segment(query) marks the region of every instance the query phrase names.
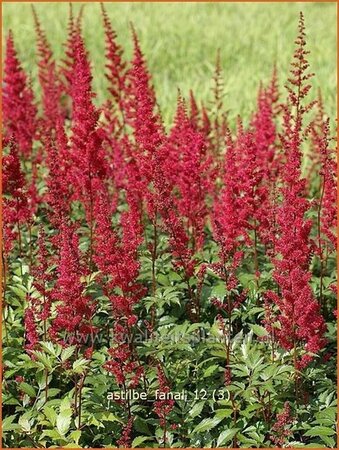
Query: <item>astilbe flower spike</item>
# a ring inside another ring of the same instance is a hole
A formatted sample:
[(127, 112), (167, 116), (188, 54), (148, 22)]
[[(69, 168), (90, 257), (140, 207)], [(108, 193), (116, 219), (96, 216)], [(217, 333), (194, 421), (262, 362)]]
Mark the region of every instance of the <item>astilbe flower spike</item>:
[(129, 211), (123, 212), (120, 220), (121, 234), (112, 228), (110, 207), (108, 195), (102, 192), (95, 201), (94, 212), (97, 225), (96, 230), (94, 253), (94, 260), (101, 273), (100, 275), (104, 281), (103, 289), (105, 294), (110, 300), (112, 307), (112, 314), (114, 319), (113, 334), (114, 343), (109, 350), (110, 359), (103, 366), (115, 376), (117, 383), (121, 386), (136, 387), (139, 383), (144, 371), (143, 367), (138, 361), (135, 354), (135, 348), (125, 341), (132, 338), (132, 331), (137, 321), (137, 317), (134, 312), (134, 307), (145, 293), (145, 288), (136, 280), (139, 274), (140, 264), (137, 258), (138, 254), (138, 248), (142, 240), (142, 229), (140, 223), (139, 207), (129, 203)]
[[(304, 198), (305, 190), (305, 180), (301, 178), (301, 134), (303, 118), (306, 112), (310, 109), (310, 105), (303, 106), (302, 101), (309, 91), (309, 85), (304, 83), (311, 77), (306, 72), (309, 64), (306, 60), (304, 21), (301, 13), (299, 25), (299, 35), (296, 41), (297, 45), (290, 83), (288, 90), (290, 103), (295, 109), (294, 113), (289, 107), (285, 108), (284, 119), (285, 135), (281, 137), (286, 160), (282, 173), (283, 188), (281, 188), (282, 202), (277, 211), (277, 220), (279, 235), (276, 242), (276, 248), (277, 256), (274, 260), (274, 278), (280, 288), (280, 295), (269, 291), (266, 295), (276, 304), (279, 310), (278, 319), (282, 327), (277, 332), (278, 339), (283, 348), (294, 351), (294, 365), (300, 369), (306, 366), (313, 358), (312, 354), (318, 353), (325, 343), (323, 336), (326, 328), (324, 320), (319, 311), (319, 306), (313, 295), (310, 283), (311, 273), (309, 272), (310, 254), (310, 242), (309, 235), (312, 223), (304, 217), (309, 207), (308, 200)], [(299, 344), (303, 345), (304, 354), (298, 356), (297, 352)]]
[[(47, 136), (44, 140), (46, 151), (46, 165), (48, 169), (48, 173), (46, 183), (47, 187), (47, 191), (44, 199), (48, 209), (48, 216), (51, 223), (56, 230), (60, 231), (61, 226), (64, 221), (69, 215), (71, 200), (71, 192), (70, 188), (71, 184), (71, 169), (69, 157), (70, 149), (62, 118), (59, 117), (56, 124), (56, 136), (54, 140)], [(58, 234), (53, 239), (58, 249), (59, 247), (57, 244)]]
[(35, 25), (37, 47), (37, 51), (39, 74), (39, 80), (42, 92), (43, 118), (45, 133), (51, 133), (51, 130), (55, 129), (57, 120), (60, 113), (60, 102), (61, 90), (60, 81), (58, 76), (56, 64), (50, 44), (47, 39), (46, 34), (42, 27), (34, 6), (32, 4), (32, 9)]
[(3, 207), (3, 223), (4, 251), (7, 256), (12, 248), (13, 241), (18, 239), (19, 253), (22, 254), (22, 248), (21, 229), (31, 218), (32, 212), (28, 202), (27, 193), (27, 184), (22, 169), (16, 144), (10, 141), (9, 146), (9, 153), (3, 157), (2, 191), (4, 196)]
[(92, 318), (95, 312), (95, 304), (89, 296), (84, 293), (84, 285), (81, 279), (85, 273), (85, 269), (79, 253), (79, 240), (74, 226), (65, 222), (61, 227), (61, 247), (57, 270), (58, 276), (53, 292), (53, 300), (57, 302), (56, 311), (56, 316), (53, 320), (49, 329), (50, 337), (63, 345), (76, 345), (80, 346), (85, 345), (88, 337), (90, 337), (91, 346), (93, 344), (94, 334), (96, 330), (92, 323)]
[(288, 402), (285, 401), (284, 408), (281, 412), (276, 415), (276, 421), (273, 426), (272, 429), (273, 434), (270, 437), (270, 438), (274, 444), (282, 448), (286, 442), (287, 438), (292, 435), (291, 426), (293, 423), (293, 418), (291, 412), (290, 406)]
[[(163, 176), (173, 185), (173, 197), (177, 205), (178, 211), (182, 218), (185, 224), (186, 232), (190, 237), (193, 251), (201, 249), (204, 241), (204, 229), (208, 214), (208, 210), (206, 200), (207, 194), (211, 193), (213, 184), (213, 176), (211, 159), (207, 154), (206, 142), (202, 133), (196, 130), (193, 126), (187, 114), (184, 102), (179, 93), (175, 122), (168, 138), (164, 144), (162, 151), (167, 153), (162, 164)], [(176, 195), (174, 191), (178, 191)]]
[(158, 393), (159, 399), (155, 401), (154, 405), (154, 409), (160, 420), (160, 425), (163, 429), (163, 446), (166, 447), (167, 437), (167, 428), (168, 430), (167, 422), (167, 418), (170, 413), (174, 407), (174, 400), (166, 398), (166, 394), (170, 393), (170, 388), (169, 383), (166, 377), (162, 367), (159, 363), (157, 366), (157, 374), (159, 385)]
[(108, 90), (114, 102), (118, 107), (122, 116), (122, 122), (124, 122), (124, 95), (126, 92), (126, 75), (127, 67), (126, 63), (123, 59), (123, 49), (117, 42), (117, 37), (116, 33), (113, 29), (111, 22), (104, 7), (103, 3), (100, 3), (101, 8), (106, 44), (106, 64), (105, 66), (107, 70), (106, 77), (109, 83)]
[[(47, 339), (48, 325), (48, 321), (51, 316), (52, 294), (52, 290), (51, 283), (54, 277), (53, 273), (48, 269), (51, 262), (51, 258), (47, 246), (47, 239), (42, 226), (39, 231), (38, 246), (37, 262), (32, 268), (32, 274), (34, 278), (33, 285), (39, 294), (40, 295), (32, 295), (27, 297), (28, 306), (26, 307), (25, 314), (26, 342), (26, 348), (29, 350), (36, 349), (39, 342), (39, 338)], [(39, 330), (39, 326), (42, 322), (42, 334)]]
[(37, 128), (37, 123), (36, 119), (37, 111), (34, 101), (33, 93), (24, 71), (18, 58), (14, 44), (13, 33), (10, 31), (7, 38), (6, 45), (6, 51), (4, 64), (3, 95), (2, 99), (3, 115), (4, 136), (8, 139), (13, 140), (17, 146), (19, 155), (24, 157), (27, 161), (31, 158), (32, 150), (32, 144), (36, 134)]
[(156, 112), (156, 103), (154, 90), (151, 84), (151, 78), (147, 68), (144, 56), (141, 50), (138, 38), (133, 27), (132, 30), (134, 45), (134, 53), (132, 62), (132, 66), (128, 74), (128, 80), (131, 100), (128, 105), (128, 120), (132, 127), (136, 145), (135, 149), (141, 175), (145, 181), (146, 188), (153, 178), (155, 167), (155, 154), (163, 139), (163, 132), (160, 117)]

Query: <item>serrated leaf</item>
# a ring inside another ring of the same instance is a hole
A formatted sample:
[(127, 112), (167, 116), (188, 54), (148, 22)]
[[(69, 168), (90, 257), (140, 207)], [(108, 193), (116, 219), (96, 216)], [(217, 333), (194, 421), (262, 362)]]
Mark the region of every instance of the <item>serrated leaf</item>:
[(191, 434), (202, 433), (210, 430), (220, 423), (221, 419), (217, 417), (213, 417), (215, 418), (207, 418), (202, 420), (194, 429)]
[(45, 406), (44, 409), (44, 413), (47, 419), (48, 419), (52, 426), (55, 426), (57, 417), (57, 414), (55, 410), (48, 406)]
[(151, 437), (149, 436), (137, 436), (132, 442), (132, 443), (131, 447), (134, 448), (138, 447), (140, 444), (148, 440), (151, 440)]
[(4, 418), (2, 422), (2, 430), (3, 432), (12, 431), (19, 428), (21, 427), (18, 424), (14, 423), (13, 422), (16, 417), (16, 415), (12, 415)]
[(215, 372), (219, 370), (219, 366), (217, 365), (212, 365), (210, 366), (204, 371), (203, 376), (204, 378), (208, 377), (214, 373)]
[(56, 424), (57, 429), (59, 433), (63, 436), (68, 432), (70, 427), (71, 421), (71, 417), (72, 413), (71, 409), (66, 409), (61, 411), (57, 417)]
[(203, 400), (202, 402), (196, 403), (189, 412), (189, 415), (193, 418), (200, 415), (202, 411), (205, 404), (205, 403)]
[(259, 337), (263, 337), (268, 335), (268, 334), (267, 330), (263, 327), (259, 325), (255, 324), (251, 324), (250, 327), (254, 334)]
[(231, 441), (238, 431), (240, 431), (240, 429), (238, 428), (232, 428), (234, 429), (229, 429), (222, 432), (219, 436), (217, 442), (217, 447), (220, 447), (225, 444)]
[(36, 392), (34, 388), (32, 386), (25, 382), (21, 382), (19, 385), (19, 389), (21, 390), (28, 395), (28, 396), (33, 398), (36, 397)]
[(315, 426), (305, 432), (305, 436), (319, 437), (324, 436), (331, 436), (336, 433), (335, 432), (334, 430), (328, 427), (320, 426)]
[(82, 358), (81, 358), (73, 362), (72, 370), (76, 373), (83, 373), (86, 367), (89, 362), (89, 360)]
[(63, 362), (70, 358), (74, 353), (76, 348), (76, 346), (71, 346), (62, 350), (61, 355), (61, 361)]

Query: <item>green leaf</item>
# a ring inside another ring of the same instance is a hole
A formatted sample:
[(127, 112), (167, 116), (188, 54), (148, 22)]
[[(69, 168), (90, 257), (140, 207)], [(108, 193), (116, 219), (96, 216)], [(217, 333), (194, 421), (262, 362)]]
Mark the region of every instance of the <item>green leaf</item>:
[(223, 283), (218, 285), (217, 285), (212, 288), (210, 296), (212, 297), (216, 297), (222, 300), (225, 296), (227, 292), (226, 289), (225, 283)]
[(18, 422), (23, 432), (29, 432), (31, 429), (31, 425), (28, 419), (29, 416), (30, 418), (30, 413), (25, 413), (19, 418)]
[(57, 417), (56, 424), (57, 429), (59, 433), (63, 436), (68, 432), (70, 427), (71, 421), (71, 417), (72, 413), (71, 409), (66, 409), (61, 411)]
[(254, 334), (259, 337), (263, 337), (268, 335), (268, 334), (267, 330), (263, 327), (259, 325), (255, 324), (251, 324), (250, 327)]
[(86, 367), (89, 362), (90, 361), (83, 358), (77, 359), (79, 360), (74, 361), (73, 366), (73, 371), (76, 373), (83, 373), (86, 368)]
[(3, 432), (12, 431), (18, 429), (20, 429), (20, 427), (18, 424), (14, 423), (13, 422), (16, 417), (16, 415), (12, 415), (4, 418), (2, 422), (2, 430)]
[(328, 427), (320, 426), (315, 426), (311, 429), (307, 431), (306, 430), (305, 436), (319, 437), (324, 436), (331, 436), (336, 433), (335, 432), (334, 430)]
[(217, 365), (212, 365), (210, 366), (204, 371), (203, 376), (204, 378), (208, 377), (214, 373), (215, 372), (219, 370), (219, 366)]
[(201, 401), (203, 402), (196, 403), (189, 412), (189, 415), (193, 418), (200, 415), (202, 411), (205, 404), (205, 401)]
[(73, 354), (75, 352), (76, 346), (71, 346), (62, 350), (61, 357), (61, 361), (63, 362), (70, 358)]
[(57, 418), (57, 414), (55, 411), (55, 410), (48, 406), (45, 406), (44, 409), (44, 413), (46, 417), (49, 421), (53, 427), (55, 426)]
[(191, 434), (202, 433), (210, 430), (220, 423), (221, 419), (217, 417), (213, 417), (215, 418), (207, 418), (202, 420), (194, 429)]
[(73, 440), (76, 445), (80, 444), (79, 443), (79, 440), (81, 436), (81, 432), (80, 430), (76, 430), (72, 432), (71, 432), (69, 436), (69, 438)]
[(32, 386), (25, 382), (21, 382), (19, 386), (19, 390), (20, 389), (30, 397), (36, 397), (36, 392), (34, 388)]
[(229, 409), (219, 409), (215, 411), (216, 413), (216, 417), (222, 419), (226, 417), (230, 417), (232, 415), (233, 411), (231, 408)]
[(325, 441), (326, 446), (330, 448), (335, 448), (335, 441), (332, 437), (323, 435), (324, 436), (320, 436), (321, 439), (324, 443)]
[(240, 429), (238, 428), (232, 428), (234, 429), (229, 429), (222, 432), (219, 436), (217, 442), (217, 447), (220, 447), (225, 444), (231, 441), (238, 431), (240, 431)]
[(132, 443), (132, 448), (136, 448), (142, 443), (146, 441), (151, 439), (151, 437), (147, 436), (139, 436), (135, 438)]

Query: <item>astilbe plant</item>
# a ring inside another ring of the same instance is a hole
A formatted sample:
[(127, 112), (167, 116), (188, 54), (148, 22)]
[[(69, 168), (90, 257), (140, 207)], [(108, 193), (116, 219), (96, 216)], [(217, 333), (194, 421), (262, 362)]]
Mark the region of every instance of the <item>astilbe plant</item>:
[(309, 92), (310, 86), (307, 82), (311, 75), (307, 71), (309, 66), (306, 59), (304, 21), (301, 13), (299, 25), (299, 34), (296, 41), (297, 47), (294, 57), (288, 89), (289, 95), (289, 104), (285, 107), (284, 116), (284, 134), (281, 138), (286, 160), (282, 173), (282, 179), (283, 185), (281, 189), (282, 202), (277, 211), (277, 220), (279, 236), (276, 243), (276, 252), (274, 278), (280, 288), (280, 293), (268, 292), (267, 296), (277, 305), (279, 312), (277, 318), (280, 323), (281, 327), (276, 333), (279, 341), (283, 348), (293, 351), (294, 363), (297, 369), (303, 368), (312, 361), (313, 357), (325, 344), (324, 336), (325, 324), (319, 310), (319, 305), (314, 297), (310, 284), (311, 274), (309, 270), (310, 258), (310, 239), (311, 221), (304, 218), (309, 208), (309, 202), (304, 198), (305, 186), (305, 179), (301, 179), (301, 160), (302, 122), (306, 112), (310, 109), (312, 105), (303, 106), (302, 102)]

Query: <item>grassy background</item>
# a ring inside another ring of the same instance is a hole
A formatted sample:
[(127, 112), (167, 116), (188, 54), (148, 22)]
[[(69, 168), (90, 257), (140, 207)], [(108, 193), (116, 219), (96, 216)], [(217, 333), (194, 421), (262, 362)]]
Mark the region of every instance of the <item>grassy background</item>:
[[(128, 57), (132, 54), (129, 21), (133, 22), (137, 31), (153, 77), (160, 106), (168, 123), (175, 106), (178, 86), (185, 96), (192, 87), (198, 99), (207, 102), (210, 96), (211, 82), (217, 48), (220, 47), (225, 81), (226, 94), (225, 103), (231, 117), (239, 113), (247, 116), (254, 107), (258, 82), (269, 80), (274, 61), (276, 60), (282, 86), (288, 76), (289, 64), (293, 52), (299, 11), (303, 11), (305, 15), (312, 70), (317, 74), (313, 84), (322, 88), (328, 112), (335, 118), (336, 112), (336, 3), (243, 3), (106, 3), (106, 8)], [(3, 3), (3, 33), (10, 28), (14, 31), (17, 46), (25, 68), (36, 82), (35, 49), (35, 36), (29, 3)], [(93, 2), (85, 5), (83, 28), (93, 64), (94, 86), (100, 102), (105, 94), (104, 61), (104, 44), (99, 4)], [(57, 57), (61, 56), (63, 51), (62, 44), (65, 40), (68, 14), (68, 3), (36, 3), (36, 9)], [(75, 11), (79, 10), (80, 4), (74, 4)]]

